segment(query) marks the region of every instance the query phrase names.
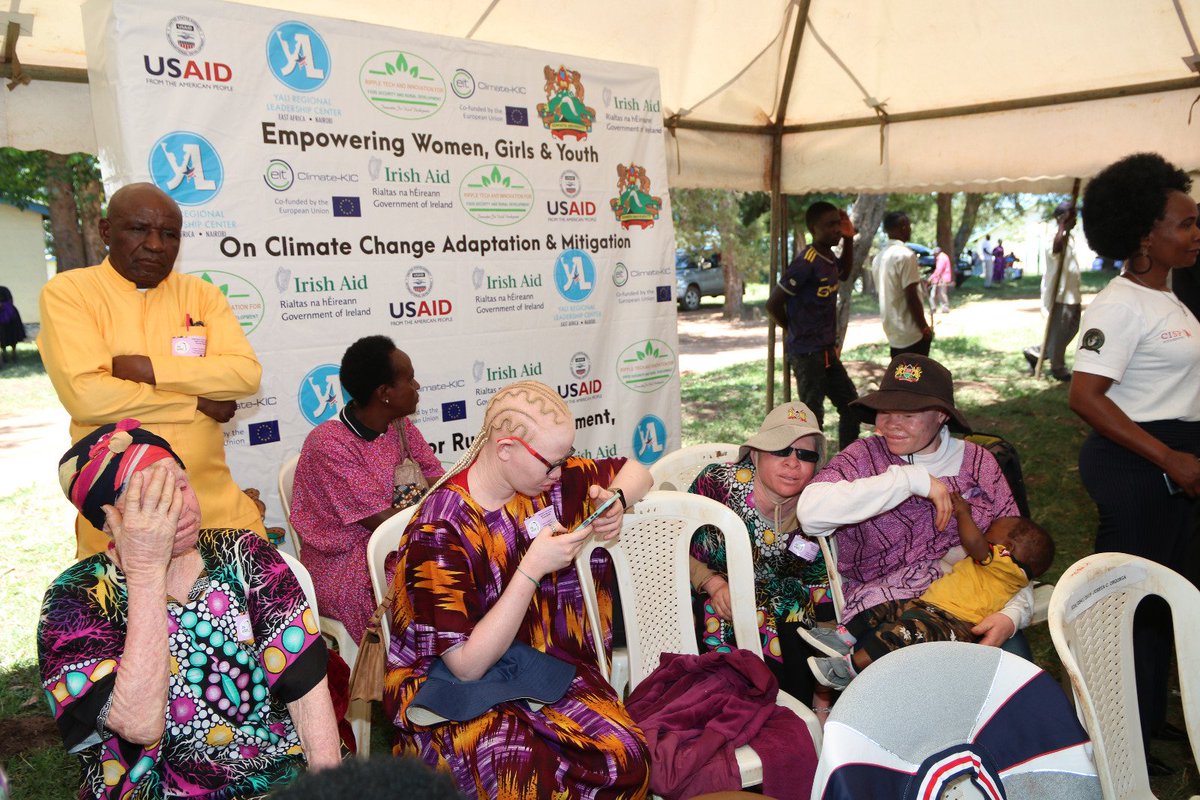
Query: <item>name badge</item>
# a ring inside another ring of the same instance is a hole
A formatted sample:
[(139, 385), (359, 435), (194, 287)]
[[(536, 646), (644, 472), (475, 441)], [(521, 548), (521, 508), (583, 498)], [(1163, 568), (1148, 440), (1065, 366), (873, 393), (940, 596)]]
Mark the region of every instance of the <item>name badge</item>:
[(185, 336), (178, 336), (172, 337), (172, 353), (176, 356), (201, 357), (206, 354), (206, 344), (207, 340), (205, 336), (189, 335)]
[(817, 543), (801, 535), (797, 534), (792, 539), (788, 546), (788, 550), (798, 557), (806, 561), (814, 561), (820, 552), (820, 548)]
[(557, 520), (553, 506), (547, 506), (536, 513), (525, 521), (525, 526), (531, 538), (537, 536), (541, 530), (550, 528)]
[(246, 644), (252, 644), (254, 640), (253, 630), (250, 619), (247, 613), (241, 613), (236, 616), (234, 621), (235, 627), (235, 633), (239, 642)]

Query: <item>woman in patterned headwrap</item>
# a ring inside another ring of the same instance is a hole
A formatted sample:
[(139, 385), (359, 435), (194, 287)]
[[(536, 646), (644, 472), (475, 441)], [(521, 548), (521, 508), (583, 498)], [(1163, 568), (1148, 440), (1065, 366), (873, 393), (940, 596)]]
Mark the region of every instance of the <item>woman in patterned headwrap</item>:
[(325, 767), (338, 761), (337, 733), (325, 677), (326, 652), (315, 619), (293, 574), (272, 546), (251, 531), (199, 529), (200, 510), (183, 465), (165, 440), (140, 428), (137, 419), (100, 427), (74, 445), (60, 461), (60, 481), (69, 499), (90, 522), (113, 537), (107, 549), (64, 570), (46, 592), (38, 633), (39, 661), (44, 690), (67, 749), (82, 760), (81, 798), (147, 798), (199, 796), (229, 800), (260, 797), (295, 778), (305, 766)]
[[(591, 639), (584, 628), (585, 612), (572, 560), (592, 534), (607, 538), (619, 535), (624, 505), (638, 501), (653, 482), (645, 468), (621, 458), (594, 460), (574, 457), (574, 419), (556, 391), (545, 384), (528, 381), (505, 386), (489, 401), (482, 428), (461, 460), (429, 491), (399, 546), (384, 707), (398, 728), (396, 754), (415, 753), (430, 764), (449, 769), (463, 795), (485, 798), (618, 798), (646, 796), (649, 753), (644, 738), (598, 669)], [(574, 665), (575, 675), (563, 698), (534, 712), (521, 702), (502, 702), (472, 720), (424, 726), (409, 721), (406, 711), (437, 659), (460, 681), (478, 680), (516, 641)], [(603, 620), (611, 619), (610, 568), (607, 558), (593, 558)], [(622, 497), (588, 529), (573, 530), (593, 509), (617, 492)]]

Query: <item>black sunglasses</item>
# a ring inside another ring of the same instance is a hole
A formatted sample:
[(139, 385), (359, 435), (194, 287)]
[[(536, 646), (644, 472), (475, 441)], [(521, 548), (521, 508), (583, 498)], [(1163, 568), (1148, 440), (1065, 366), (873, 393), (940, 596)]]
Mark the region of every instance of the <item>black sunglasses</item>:
[(797, 459), (803, 462), (818, 463), (820, 456), (818, 452), (813, 450), (797, 447), (785, 447), (781, 449), (772, 451), (765, 451), (770, 454), (782, 458), (788, 458), (793, 452)]

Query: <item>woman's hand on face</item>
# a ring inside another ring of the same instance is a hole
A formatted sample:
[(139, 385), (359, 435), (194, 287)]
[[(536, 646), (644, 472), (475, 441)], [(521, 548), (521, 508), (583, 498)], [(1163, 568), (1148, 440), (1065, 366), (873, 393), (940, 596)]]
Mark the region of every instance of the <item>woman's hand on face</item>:
[(935, 528), (939, 531), (945, 530), (954, 514), (954, 505), (949, 491), (945, 483), (931, 475), (930, 480), (930, 488), (927, 498), (935, 507)]
[(129, 576), (164, 575), (171, 558), (183, 502), (182, 494), (168, 469), (160, 465), (152, 465), (130, 477), (124, 496), (123, 512), (112, 506), (105, 506), (106, 527), (111, 531), (122, 570)]
[(1191, 454), (1178, 451), (1171, 451), (1165, 470), (1166, 474), (1190, 497), (1200, 496), (1200, 460)]
[(591, 537), (591, 526), (568, 532), (560, 523), (556, 522), (549, 528), (543, 528), (534, 538), (519, 567), (539, 582), (542, 577), (572, 564), (575, 557)]
[[(619, 498), (599, 517), (590, 526), (594, 535), (601, 541), (616, 541), (619, 537), (621, 531), (625, 509)], [(589, 496), (593, 501), (593, 507), (597, 507), (616, 493), (597, 485), (592, 485), (589, 489)]]
[(732, 611), (728, 581), (720, 575), (714, 575), (705, 583), (704, 590), (709, 594), (709, 601), (718, 617), (726, 621), (732, 621)]

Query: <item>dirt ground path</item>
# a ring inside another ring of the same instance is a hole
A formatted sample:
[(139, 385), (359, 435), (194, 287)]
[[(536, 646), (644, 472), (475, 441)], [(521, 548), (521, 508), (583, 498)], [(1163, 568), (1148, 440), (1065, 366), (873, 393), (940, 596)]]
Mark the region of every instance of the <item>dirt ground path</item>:
[[(695, 312), (680, 312), (678, 327), (680, 350), (679, 362), (681, 374), (706, 372), (766, 357), (768, 336), (766, 318), (744, 321), (726, 321), (721, 318), (721, 306), (711, 302)], [(988, 300), (987, 306), (986, 328), (1001, 330), (1025, 326), (1040, 317), (1039, 299)], [(947, 337), (979, 332), (979, 304), (973, 303), (937, 316), (935, 320), (936, 335)], [(847, 332), (845, 349), (884, 340), (879, 315), (863, 315), (852, 316)], [(776, 359), (782, 358), (782, 339), (777, 336)]]

